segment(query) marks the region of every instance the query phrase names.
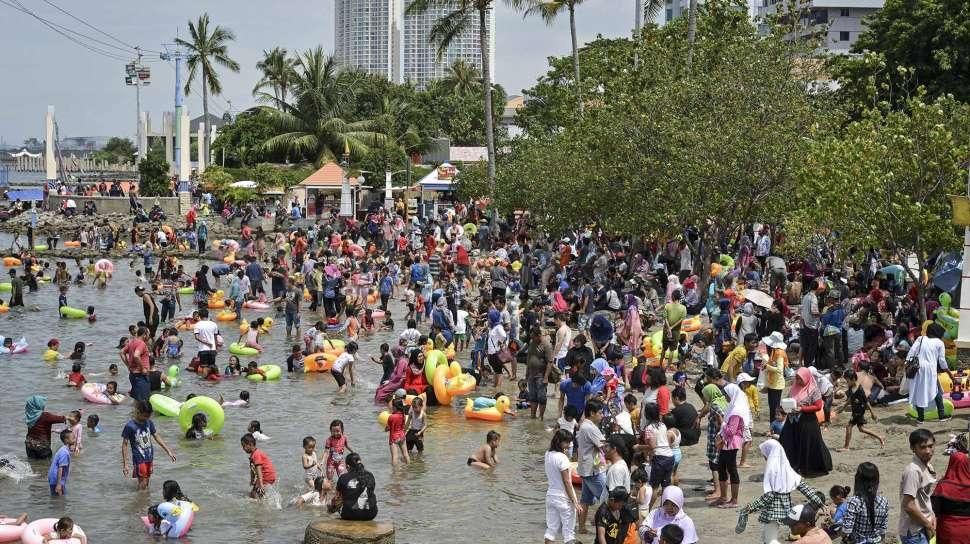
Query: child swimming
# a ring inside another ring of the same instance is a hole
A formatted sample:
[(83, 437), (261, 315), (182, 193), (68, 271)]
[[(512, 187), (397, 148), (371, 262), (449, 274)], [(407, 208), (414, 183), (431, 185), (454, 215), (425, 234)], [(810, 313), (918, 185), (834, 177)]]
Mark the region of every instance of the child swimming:
[(473, 455), (467, 459), (467, 465), (471, 467), (483, 469), (490, 469), (495, 467), (499, 462), (496, 453), (500, 443), (501, 435), (496, 431), (492, 430), (487, 433), (485, 443), (477, 449)]

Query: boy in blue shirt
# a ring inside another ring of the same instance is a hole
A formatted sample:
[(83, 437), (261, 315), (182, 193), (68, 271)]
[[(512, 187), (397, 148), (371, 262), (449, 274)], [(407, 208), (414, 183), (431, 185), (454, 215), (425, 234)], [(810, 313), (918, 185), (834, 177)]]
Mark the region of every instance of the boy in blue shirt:
[(54, 456), (48, 474), (48, 479), (50, 487), (51, 496), (62, 496), (66, 495), (67, 483), (69, 471), (71, 455), (70, 451), (75, 442), (75, 438), (71, 429), (66, 429), (60, 432), (60, 438), (63, 445)]
[(575, 406), (579, 413), (583, 413), (585, 409), (586, 403), (590, 397), (592, 392), (592, 386), (582, 374), (577, 374), (571, 378), (567, 378), (560, 383), (560, 389), (562, 393), (559, 400), (559, 413), (562, 414), (563, 404), (570, 406)]
[(174, 454), (157, 434), (154, 424), (150, 419), (153, 411), (149, 403), (145, 401), (138, 401), (135, 405), (134, 417), (125, 426), (122, 433), (122, 466), (124, 475), (128, 477), (129, 469), (128, 449), (131, 449), (131, 475), (138, 480), (138, 488), (142, 490), (147, 489), (152, 472), (154, 455), (152, 439), (166, 452), (174, 463), (176, 459)]

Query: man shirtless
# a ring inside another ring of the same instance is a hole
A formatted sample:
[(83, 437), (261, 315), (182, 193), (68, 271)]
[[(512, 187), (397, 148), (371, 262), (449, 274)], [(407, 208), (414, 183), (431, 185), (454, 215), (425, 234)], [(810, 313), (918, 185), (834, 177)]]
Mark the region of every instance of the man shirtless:
[(473, 455), (467, 459), (467, 465), (471, 467), (488, 470), (495, 467), (499, 463), (496, 453), (500, 443), (501, 435), (496, 431), (492, 430), (486, 434), (486, 443), (479, 447)]

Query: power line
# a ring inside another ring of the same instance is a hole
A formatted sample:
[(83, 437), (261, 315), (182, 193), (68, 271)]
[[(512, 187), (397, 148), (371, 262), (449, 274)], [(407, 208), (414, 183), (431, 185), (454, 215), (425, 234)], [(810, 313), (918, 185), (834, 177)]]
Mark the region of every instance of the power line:
[[(109, 33), (102, 30), (96, 27), (84, 20), (76, 16), (67, 10), (60, 7), (49, 0), (42, 0), (47, 4), (53, 7), (57, 10), (95, 31), (131, 49), (139, 49), (139, 47), (126, 42)], [(152, 53), (161, 54), (161, 52), (153, 50), (141, 48), (140, 50)]]
[[(81, 46), (91, 51), (111, 59), (124, 62), (130, 59), (122, 57), (120, 53), (105, 50), (84, 42), (67, 33), (69, 32), (93, 41), (101, 43), (97, 40), (52, 22), (34, 13), (15, 0), (16, 4), (4, 0), (0, 0), (0, 4), (5, 5), (30, 16), (36, 19), (56, 33)], [(119, 49), (117, 46), (111, 46)]]

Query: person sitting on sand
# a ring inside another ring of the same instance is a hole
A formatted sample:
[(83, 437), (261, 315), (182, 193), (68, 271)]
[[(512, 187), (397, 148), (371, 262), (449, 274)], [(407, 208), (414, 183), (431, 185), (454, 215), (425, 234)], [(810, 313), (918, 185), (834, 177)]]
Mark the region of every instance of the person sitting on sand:
[(495, 467), (499, 462), (496, 453), (500, 443), (501, 435), (496, 431), (492, 430), (487, 433), (485, 443), (477, 449), (475, 453), (467, 459), (467, 465), (471, 467), (488, 470)]

